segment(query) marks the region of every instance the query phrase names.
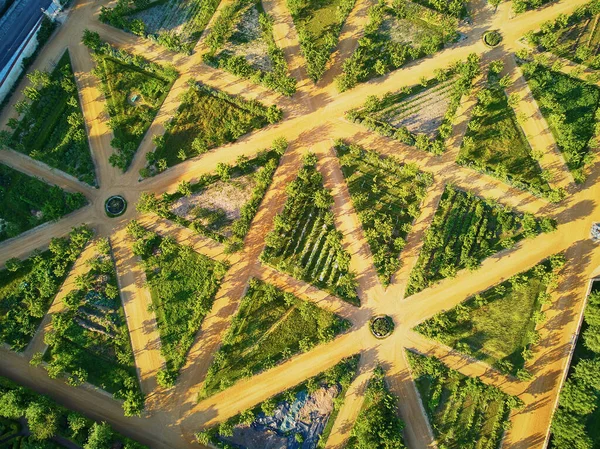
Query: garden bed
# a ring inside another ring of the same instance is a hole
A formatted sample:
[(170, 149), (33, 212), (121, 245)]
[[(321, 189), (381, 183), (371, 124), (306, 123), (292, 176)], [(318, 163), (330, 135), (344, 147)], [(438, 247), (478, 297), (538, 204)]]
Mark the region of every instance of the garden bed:
[(266, 237), (266, 245), (261, 257), (262, 261), (293, 276), (311, 283), (332, 293), (355, 305), (360, 303), (357, 295), (355, 274), (349, 270), (350, 256), (342, 246), (342, 234), (335, 229), (333, 215), (330, 209), (333, 203), (331, 193), (323, 187), (321, 174), (316, 170), (316, 157), (312, 154), (308, 154), (297, 178), (286, 189), (288, 196), (283, 211), (275, 218), (275, 228)]
[(232, 385), (239, 380), (254, 375), (288, 359), (297, 353), (308, 351), (316, 345), (330, 341), (338, 334), (350, 327), (350, 323), (327, 311), (319, 308), (310, 302), (301, 300), (291, 294), (285, 293), (274, 286), (252, 279), (247, 292), (241, 302), (239, 310), (208, 373), (200, 394), (200, 398), (205, 398)]
[(365, 150), (358, 146), (338, 141), (335, 148), (340, 161), (341, 168), (347, 183), (354, 207), (357, 212), (374, 258), (374, 263), (383, 286), (389, 285), (391, 278), (401, 265), (399, 257), (413, 223), (419, 217), (421, 204), (432, 181), (432, 175), (419, 171), (416, 166), (409, 164), (402, 164), (393, 157), (382, 157), (374, 151)]

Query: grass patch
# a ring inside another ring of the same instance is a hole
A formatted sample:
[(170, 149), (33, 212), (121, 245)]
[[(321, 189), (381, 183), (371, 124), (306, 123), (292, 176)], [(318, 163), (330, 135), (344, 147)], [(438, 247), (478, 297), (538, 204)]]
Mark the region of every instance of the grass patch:
[[(230, 449), (232, 438), (239, 438), (242, 432), (254, 429), (249, 435), (262, 439), (276, 437), (284, 443), (288, 438), (297, 443), (301, 440), (310, 443), (320, 449), (324, 448), (338, 413), (345, 399), (346, 392), (354, 378), (358, 368), (359, 354), (345, 359), (336, 365), (320, 374), (309, 379), (233, 417), (219, 425), (197, 433), (196, 437), (198, 442), (205, 445), (212, 444), (218, 448), (223, 449)], [(310, 418), (298, 418), (303, 403), (322, 392), (331, 392), (337, 390), (338, 394), (333, 397), (333, 410), (324, 410), (312, 411)], [(265, 417), (272, 417), (277, 419), (277, 430), (261, 430)], [(317, 421), (316, 429), (325, 421), (324, 427), (320, 435), (312, 430), (309, 435), (308, 429)], [(293, 404), (299, 406), (300, 410), (291, 411), (289, 407)], [(282, 421), (287, 418), (285, 428)], [(290, 424), (290, 418), (297, 421)], [(298, 421), (302, 421), (303, 425), (298, 425)]]
[(531, 357), (530, 346), (536, 343), (539, 338), (535, 327), (545, 318), (540, 308), (551, 300), (548, 291), (550, 285), (556, 281), (557, 272), (562, 266), (562, 258), (556, 257), (539, 264), (527, 271), (514, 276), (508, 280), (477, 295), (448, 311), (441, 313), (418, 325), (416, 330), (430, 338), (435, 339), (462, 352), (469, 354), (495, 367), (503, 372), (514, 375), (521, 375), (526, 361)]
[(51, 377), (58, 377), (62, 372), (69, 373), (67, 382), (73, 386), (87, 381), (113, 394), (116, 398), (125, 400), (123, 407), (126, 416), (140, 415), (143, 405), (143, 397), (138, 383), (134, 359), (125, 315), (120, 296), (109, 240), (103, 239), (98, 242), (96, 247), (98, 254), (87, 262), (90, 270), (76, 278), (77, 289), (70, 292), (64, 299), (67, 310), (52, 317), (52, 331), (46, 335), (46, 343), (50, 346), (46, 356), (49, 361), (48, 372)]
[(547, 197), (551, 190), (547, 181), (548, 173), (544, 173), (532, 155), (532, 150), (503, 89), (495, 81), (491, 83), (478, 94), (478, 102), (473, 111), (473, 117), (469, 124), (457, 161), (458, 164), (470, 166), (481, 172), (490, 173), (496, 177), (525, 188), (535, 194)]
[(437, 359), (407, 352), (407, 355), (415, 382), (438, 444), (450, 449), (499, 448), (505, 429), (509, 423), (510, 410), (521, 406), (521, 402), (518, 398), (506, 395), (498, 388), (484, 384), (480, 379), (467, 377), (447, 367)]
[(600, 98), (600, 89), (596, 86), (533, 62), (523, 64), (522, 69), (534, 96), (566, 161), (568, 167), (572, 172), (576, 182), (581, 183), (585, 178), (584, 167), (592, 162), (594, 156), (589, 147), (597, 145), (594, 138), (597, 134), (596, 123)]
[(251, 80), (284, 95), (291, 96), (296, 92), (296, 80), (288, 75), (288, 68), (283, 51), (276, 45), (273, 34), (273, 18), (265, 13), (260, 0), (238, 0), (224, 8), (215, 23), (210, 34), (207, 39), (210, 51), (203, 56), (203, 60), (210, 65), (224, 69), (237, 76)]
[(344, 23), (354, 6), (356, 0), (286, 0), (298, 34), (302, 53), (306, 61), (308, 76), (316, 83), (324, 74), (329, 57), (336, 47)]
[(355, 305), (360, 304), (356, 291), (357, 284), (354, 273), (349, 270), (350, 256), (342, 246), (342, 234), (335, 229), (333, 214), (330, 209), (333, 203), (333, 198), (328, 190), (323, 187), (322, 176), (316, 169), (316, 156), (310, 152), (305, 158), (304, 164), (295, 180), (286, 187), (288, 196), (282, 212), (276, 216), (274, 229), (266, 237), (266, 246), (260, 257), (261, 261), (293, 276), (311, 283), (334, 294)]
[(96, 62), (96, 66), (93, 72), (101, 80), (101, 89), (106, 98), (107, 111), (110, 116), (109, 125), (115, 135), (110, 145), (117, 150), (109, 159), (110, 163), (124, 171), (128, 168), (141, 142), (159, 110), (178, 75), (177, 70), (171, 66), (163, 66), (149, 61), (138, 55), (133, 55), (104, 43), (94, 51), (93, 56)]
[(143, 0), (118, 0), (113, 8), (101, 7), (99, 19), (103, 22), (121, 29), (152, 40), (173, 51), (191, 54), (195, 46), (220, 3), (220, 0), (159, 0), (155, 1)]
[(226, 243), (228, 251), (236, 251), (242, 248), (244, 239), (254, 217), (271, 182), (281, 156), (287, 147), (287, 142), (283, 139), (277, 139), (272, 146), (273, 150), (261, 152), (254, 158), (250, 160), (244, 157), (238, 158), (237, 164), (232, 166), (221, 164), (217, 173), (204, 175), (194, 184), (182, 182), (175, 193), (165, 193), (158, 199), (153, 194), (143, 193), (137, 205), (138, 212), (154, 212), (160, 216), (192, 229), (199, 234), (212, 238), (217, 241)]
[(401, 265), (399, 257), (413, 223), (420, 214), (420, 206), (433, 180), (431, 174), (422, 172), (413, 164), (403, 164), (394, 158), (381, 157), (376, 151), (365, 150), (359, 146), (338, 141), (335, 147), (345, 179), (348, 185), (353, 204), (358, 214), (373, 256), (375, 266), (383, 286), (389, 285), (391, 278)]
[(14, 131), (6, 143), (15, 150), (67, 173), (91, 185), (96, 185), (95, 171), (91, 156), (82, 112), (68, 51), (65, 51), (52, 73), (35, 71), (28, 75), (32, 85), (25, 88), (24, 93), (29, 102), (24, 100), (17, 103), (14, 108), (20, 113), (19, 120), (10, 119), (7, 125)]
[(128, 232), (135, 240), (133, 247), (134, 253), (142, 258), (152, 299), (152, 308), (155, 313), (161, 340), (161, 352), (166, 361), (166, 369), (158, 373), (158, 380), (164, 387), (173, 385), (205, 316), (210, 312), (217, 291), (227, 268), (224, 264), (197, 253), (190, 247), (177, 244), (173, 238), (169, 237), (162, 238), (139, 225), (135, 220), (128, 225)]
[(445, 148), (445, 142), (452, 132), (452, 126), (462, 97), (471, 90), (474, 78), (479, 74), (479, 57), (471, 54), (465, 62), (459, 62), (447, 69), (437, 70), (434, 78), (424, 79), (417, 85), (403, 87), (395, 93), (389, 92), (382, 97), (368, 96), (363, 108), (349, 110), (346, 114), (346, 118), (382, 135), (435, 154), (442, 154)]
[(417, 262), (410, 276), (405, 295), (409, 296), (424, 289), (433, 283), (442, 279), (455, 276), (458, 270), (466, 268), (474, 271), (485, 258), (501, 250), (513, 247), (516, 242), (525, 237), (533, 237), (542, 232), (549, 232), (555, 229), (556, 224), (553, 220), (546, 218), (539, 220), (530, 214), (519, 214), (495, 202), (477, 197), (471, 193), (447, 185), (431, 226), (426, 232), (422, 249)]
[(322, 309), (307, 301), (300, 300), (292, 294), (282, 292), (272, 285), (255, 280), (251, 280), (247, 294), (242, 301), (237, 315), (233, 320), (231, 327), (209, 370), (200, 394), (200, 398), (205, 398), (229, 387), (240, 379), (247, 378), (266, 370), (300, 352), (308, 351), (318, 344), (330, 341), (338, 334), (350, 327), (350, 323), (327, 311)]
[(369, 9), (369, 21), (365, 28), (364, 35), (358, 42), (358, 47), (349, 59), (343, 63), (343, 73), (336, 79), (339, 91), (344, 91), (350, 89), (359, 83), (384, 74), (401, 67), (407, 63), (435, 53), (444, 47), (447, 43), (455, 41), (458, 37), (458, 20), (422, 5), (406, 1), (396, 1), (392, 3), (381, 1)]
[(406, 447), (402, 436), (404, 424), (397, 415), (397, 399), (389, 391), (385, 383), (384, 372), (381, 367), (377, 367), (366, 389), (364, 402), (352, 430), (350, 438), (346, 447), (352, 449), (368, 448), (373, 449), (385, 449), (389, 448), (402, 449)]
[(87, 204), (86, 198), (80, 193), (67, 193), (57, 186), (51, 186), (35, 178), (26, 175), (0, 163), (0, 241), (14, 237), (26, 231), (42, 224), (59, 218)]
[(68, 238), (53, 238), (50, 243), (48, 251), (41, 253), (37, 252), (24, 261), (9, 259), (6, 264), (7, 268), (0, 272), (0, 341), (9, 344), (14, 351), (23, 351), (31, 340), (68, 273), (73, 263), (77, 258), (92, 235), (91, 231), (83, 226), (72, 230)]
[(252, 131), (276, 122), (281, 119), (282, 113), (275, 105), (267, 107), (255, 100), (245, 100), (240, 97), (235, 97), (201, 84), (193, 82), (192, 86), (183, 96), (182, 102), (174, 119), (166, 124), (166, 132), (164, 136), (156, 136), (155, 141), (157, 148), (148, 161), (153, 168), (156, 163), (156, 168), (160, 171), (190, 158), (227, 143), (233, 142), (242, 136)]

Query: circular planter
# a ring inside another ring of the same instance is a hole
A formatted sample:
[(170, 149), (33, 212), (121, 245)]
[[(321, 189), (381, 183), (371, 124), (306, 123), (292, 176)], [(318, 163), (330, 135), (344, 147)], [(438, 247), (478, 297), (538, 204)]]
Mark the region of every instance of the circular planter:
[(117, 217), (121, 215), (126, 211), (127, 207), (127, 202), (122, 196), (118, 195), (114, 195), (110, 197), (105, 201), (105, 210), (106, 214), (110, 217)]
[(484, 34), (482, 38), (486, 46), (490, 47), (491, 48), (498, 46), (502, 40), (502, 36), (499, 32), (494, 30), (495, 31), (488, 31)]
[(369, 327), (372, 333), (376, 338), (381, 339), (388, 337), (392, 333), (394, 329), (394, 323), (391, 317), (384, 315), (380, 315), (372, 318), (369, 323)]

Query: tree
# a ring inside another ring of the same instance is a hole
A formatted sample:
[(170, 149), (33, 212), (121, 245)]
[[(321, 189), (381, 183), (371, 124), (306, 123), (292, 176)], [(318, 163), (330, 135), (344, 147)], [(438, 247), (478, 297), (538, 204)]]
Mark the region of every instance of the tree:
[(227, 182), (231, 178), (231, 174), (232, 168), (230, 165), (223, 163), (218, 163), (216, 168), (216, 172), (219, 177), (222, 181)]
[(190, 182), (185, 180), (182, 180), (179, 184), (177, 188), (177, 191), (181, 194), (185, 196), (189, 196), (192, 194), (192, 190)]
[(58, 429), (59, 418), (60, 416), (54, 405), (49, 402), (46, 398), (43, 397), (36, 401), (32, 401), (28, 406), (25, 412), (25, 416), (26, 418), (33, 437), (38, 440), (43, 440), (48, 439), (55, 435)]
[(90, 48), (94, 52), (98, 51), (101, 47), (103, 43), (100, 36), (97, 32), (93, 32), (87, 29), (85, 29), (83, 33), (82, 42), (86, 47)]
[(113, 432), (111, 428), (108, 424), (104, 422), (100, 424), (95, 422), (90, 429), (88, 439), (84, 446), (83, 445), (84, 449), (104, 449), (110, 447), (113, 437)]

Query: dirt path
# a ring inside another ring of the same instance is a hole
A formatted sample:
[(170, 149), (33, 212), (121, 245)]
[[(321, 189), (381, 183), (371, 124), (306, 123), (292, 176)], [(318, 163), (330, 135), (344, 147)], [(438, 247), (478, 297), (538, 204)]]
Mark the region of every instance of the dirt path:
[[(225, 419), (334, 365), (344, 357), (361, 352), (361, 373), (351, 387), (328, 445), (337, 448), (345, 441), (360, 408), (365, 382), (374, 363), (384, 364), (390, 389), (399, 397), (399, 412), (407, 425), (406, 438), (412, 448), (434, 447), (431, 431), (421, 407), (403, 352), (406, 347), (437, 354), (452, 367), (519, 394), (526, 407), (512, 416), (513, 425), (503, 443), (506, 448), (541, 448), (544, 442), (583, 303), (587, 280), (600, 267), (600, 249), (588, 240), (590, 224), (600, 215), (600, 165), (593, 166), (588, 180), (559, 205), (553, 205), (473, 171), (453, 164), (469, 114), (469, 100), (462, 104), (450, 150), (440, 157), (429, 155), (346, 122), (341, 118), (348, 109), (360, 106), (368, 95), (381, 95), (415, 83), (473, 52), (484, 55), (484, 62), (509, 55), (520, 47), (516, 40), (542, 23), (587, 1), (573, 0), (511, 18), (510, 2), (503, 2), (495, 13), (483, 0), (471, 2), (473, 23), (461, 30), (467, 38), (432, 56), (339, 95), (332, 81), (342, 59), (351, 53), (366, 17), (368, 2), (360, 0), (346, 23), (331, 70), (316, 87), (306, 80), (293, 24), (284, 3), (267, 0), (264, 7), (275, 16), (275, 37), (286, 55), (292, 72), (301, 76), (299, 92), (289, 100), (202, 64), (200, 50), (189, 56), (176, 55), (156, 45), (99, 23), (96, 17), (102, 3), (83, 0), (73, 8), (65, 25), (55, 34), (31, 69), (49, 67), (68, 46), (71, 51), (100, 185), (97, 191), (15, 152), (0, 152), (0, 161), (53, 184), (84, 193), (92, 204), (54, 223), (44, 225), (0, 244), (0, 265), (11, 257), (25, 257), (35, 249), (45, 247), (53, 236), (65, 235), (74, 224), (90, 223), (100, 236), (109, 236), (114, 247), (118, 276), (142, 388), (149, 398), (143, 418), (125, 419), (119, 403), (100, 391), (86, 387), (73, 388), (47, 377), (43, 369), (30, 367), (26, 358), (0, 348), (0, 373), (57, 398), (61, 403), (113, 424), (116, 429), (155, 448), (193, 448), (193, 432)], [(534, 381), (516, 386), (481, 363), (469, 363), (447, 349), (410, 331), (416, 324), (532, 266), (553, 253), (566, 249), (568, 262), (544, 324), (531, 366)], [(325, 302), (354, 323), (351, 332), (198, 403), (197, 393), (252, 275), (262, 277), (321, 304)], [(344, 234), (344, 244), (352, 254), (352, 267), (359, 275), (362, 308), (354, 308), (289, 277), (261, 267), (258, 258), (264, 246), (264, 238), (286, 199), (285, 186), (297, 175), (303, 153), (315, 150), (328, 187), (333, 188), (336, 225)], [(163, 365), (159, 335), (141, 267), (131, 251), (123, 228), (131, 218), (140, 218), (160, 234), (173, 235), (179, 242), (192, 244), (197, 251), (231, 264), (218, 293), (212, 311), (203, 322), (175, 387), (165, 391), (156, 386), (156, 373)], [(449, 182), (522, 211), (555, 217), (560, 224), (556, 232), (521, 242), (515, 248), (487, 259), (476, 272), (463, 272), (401, 302), (409, 271), (417, 256), (421, 238), (432, 217), (444, 184)], [(245, 250), (234, 256), (225, 256), (222, 246), (162, 220), (140, 216), (133, 207), (141, 192), (173, 191), (181, 180), (192, 180), (214, 169), (219, 162), (231, 163), (240, 155), (254, 155), (280, 136), (291, 141), (245, 240)], [(398, 273), (392, 286), (385, 292), (376, 276), (371, 256), (332, 147), (334, 138), (345, 138), (387, 155), (394, 155), (434, 174), (436, 183), (426, 198), (421, 214), (408, 238), (407, 267)], [(111, 167), (107, 160), (112, 151), (103, 100), (91, 75), (92, 60), (79, 42), (84, 28), (96, 29), (111, 43), (159, 62), (175, 64), (181, 73), (137, 153), (131, 168), (124, 175)], [(164, 125), (174, 114), (190, 77), (222, 90), (283, 107), (284, 120), (196, 158), (190, 159), (151, 179), (138, 182), (138, 172), (145, 164), (145, 154), (153, 150), (152, 135), (164, 133)], [(370, 316), (381, 313), (391, 315), (397, 330), (384, 342), (373, 339), (366, 324)], [(105, 198), (116, 192), (124, 194), (130, 205), (124, 217), (109, 219), (103, 212)], [(503, 45), (489, 52), (479, 38), (485, 29), (502, 29)], [(550, 148), (534, 134), (531, 139), (533, 148)], [(12, 113), (9, 106), (0, 116), (0, 125), (4, 125)], [(22, 97), (16, 93), (11, 103)]]

